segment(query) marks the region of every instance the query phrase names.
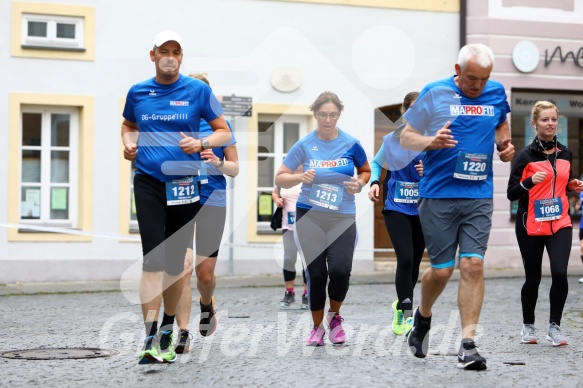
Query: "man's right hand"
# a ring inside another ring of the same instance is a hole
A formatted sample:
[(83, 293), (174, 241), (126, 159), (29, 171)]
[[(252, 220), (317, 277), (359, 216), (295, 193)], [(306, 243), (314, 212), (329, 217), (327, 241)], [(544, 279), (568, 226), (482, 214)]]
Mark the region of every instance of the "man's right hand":
[(449, 129), (450, 121), (447, 121), (443, 127), (437, 131), (435, 136), (427, 148), (429, 150), (435, 150), (455, 147), (459, 141), (453, 139), (455, 138), (451, 134), (451, 130)]
[(129, 143), (125, 145), (124, 144), (124, 149), (123, 151), (124, 155), (124, 159), (128, 160), (129, 161), (134, 161), (136, 158), (138, 150), (138, 145), (135, 143)]

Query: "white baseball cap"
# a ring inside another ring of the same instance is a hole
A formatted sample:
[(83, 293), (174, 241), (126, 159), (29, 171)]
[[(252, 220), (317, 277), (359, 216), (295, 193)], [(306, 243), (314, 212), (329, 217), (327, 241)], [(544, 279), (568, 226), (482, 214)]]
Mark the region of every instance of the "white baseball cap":
[(154, 42), (153, 42), (156, 47), (160, 47), (161, 46), (165, 43), (169, 41), (176, 41), (180, 46), (182, 49), (182, 40), (181, 36), (176, 33), (176, 32), (168, 30), (166, 30), (158, 33), (154, 38)]

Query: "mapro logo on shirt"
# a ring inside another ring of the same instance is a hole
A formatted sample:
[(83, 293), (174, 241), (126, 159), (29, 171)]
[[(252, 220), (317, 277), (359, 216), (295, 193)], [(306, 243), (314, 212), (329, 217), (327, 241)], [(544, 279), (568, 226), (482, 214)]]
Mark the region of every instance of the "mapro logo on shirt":
[(339, 158), (341, 159), (331, 160), (322, 160), (310, 159), (309, 163), (309, 167), (312, 168), (333, 168), (337, 167), (346, 166), (350, 163), (349, 162), (347, 158)]
[(450, 115), (461, 115), (482, 116), (494, 116), (494, 107), (485, 105), (450, 105)]
[(170, 106), (189, 106), (189, 101), (170, 101)]

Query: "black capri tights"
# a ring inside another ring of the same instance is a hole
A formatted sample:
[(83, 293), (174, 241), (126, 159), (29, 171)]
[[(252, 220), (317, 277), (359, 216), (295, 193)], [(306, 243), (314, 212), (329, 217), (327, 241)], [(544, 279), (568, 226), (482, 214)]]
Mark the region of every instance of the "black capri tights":
[[(413, 290), (418, 280), (420, 263), (422, 259), (425, 248), (425, 243), (422, 228), (420, 223), (419, 216), (412, 216), (402, 213), (394, 211), (384, 211), (383, 213), (386, 227), (394, 247), (397, 260), (397, 265), (395, 277), (395, 285), (398, 299), (401, 303), (402, 310), (412, 311), (413, 295)], [(408, 303), (402, 302), (409, 299)]]
[(175, 276), (180, 275), (184, 267), (184, 259), (187, 247), (191, 244), (194, 231), (194, 219), (199, 207), (198, 203), (171, 206), (167, 206), (166, 199), (165, 184), (149, 176), (137, 173), (134, 177), (134, 191), (138, 223), (142, 242), (143, 258), (142, 270), (148, 272), (164, 271), (170, 275)]
[(552, 280), (549, 296), (550, 302), (550, 312), (549, 323), (560, 325), (562, 315), (568, 292), (568, 282), (567, 271), (572, 239), (572, 228), (564, 228), (551, 236), (536, 236), (516, 235), (521, 254), (525, 271), (525, 282), (521, 291), (521, 298), (524, 324), (535, 324), (535, 311), (542, 274), (542, 263), (545, 246), (549, 257)]
[(357, 232), (355, 220), (355, 215), (347, 214), (342, 214), (297, 208), (295, 232), (296, 244), (301, 254), (306, 272), (309, 305), (312, 312), (324, 309), (326, 301), (326, 287), (328, 283), (328, 295), (330, 299), (340, 302), (344, 302), (349, 286), (349, 279), (351, 274), (354, 251), (357, 239)]

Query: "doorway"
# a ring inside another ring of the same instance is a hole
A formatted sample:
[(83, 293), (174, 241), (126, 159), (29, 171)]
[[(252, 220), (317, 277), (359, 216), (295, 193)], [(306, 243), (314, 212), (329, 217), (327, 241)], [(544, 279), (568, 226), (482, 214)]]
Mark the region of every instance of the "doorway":
[[(393, 249), (393, 245), (386, 229), (382, 212), (384, 206), (384, 202), (382, 199), (374, 205), (374, 252), (375, 268), (379, 263), (395, 261), (395, 254)], [(393, 131), (401, 124), (401, 111), (400, 113), (401, 104), (383, 106), (375, 109), (375, 156), (382, 144), (384, 136)], [(384, 198), (385, 191), (383, 183), (386, 175), (386, 170), (383, 169), (379, 181), (381, 184), (381, 196)]]

